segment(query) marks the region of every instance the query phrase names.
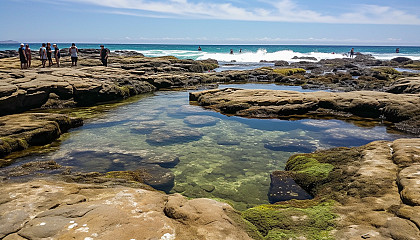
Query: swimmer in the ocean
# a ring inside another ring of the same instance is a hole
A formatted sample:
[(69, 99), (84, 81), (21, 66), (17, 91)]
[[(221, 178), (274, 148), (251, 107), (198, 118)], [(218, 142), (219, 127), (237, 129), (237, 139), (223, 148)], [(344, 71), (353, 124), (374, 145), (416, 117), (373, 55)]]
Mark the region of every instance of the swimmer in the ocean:
[(230, 49), (230, 54), (233, 54), (233, 49)]
[(201, 46), (199, 46), (198, 49), (198, 51), (202, 51)]

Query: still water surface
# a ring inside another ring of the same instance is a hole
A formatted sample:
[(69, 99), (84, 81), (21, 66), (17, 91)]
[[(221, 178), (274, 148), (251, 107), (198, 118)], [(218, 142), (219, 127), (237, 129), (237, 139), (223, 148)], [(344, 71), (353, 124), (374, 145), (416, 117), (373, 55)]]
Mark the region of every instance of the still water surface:
[[(179, 164), (171, 169), (175, 175), (175, 186), (171, 192), (180, 192), (189, 197), (208, 197), (225, 199), (231, 202), (240, 210), (259, 204), (268, 203), (269, 174), (274, 170), (282, 170), (288, 158), (293, 154), (340, 146), (359, 146), (375, 140), (392, 140), (404, 136), (387, 132), (386, 127), (380, 125), (365, 127), (357, 126), (351, 123), (337, 120), (314, 120), (310, 119), (294, 121), (271, 119), (249, 119), (237, 117), (230, 117), (189, 104), (188, 91), (166, 91), (149, 95), (137, 101), (110, 110), (86, 122), (85, 125), (70, 132), (62, 141), (58, 151), (27, 157), (22, 161), (54, 159), (60, 164), (73, 166), (78, 171), (96, 171), (103, 172), (117, 170), (134, 170), (141, 165), (136, 160), (129, 161), (122, 159), (100, 158), (83, 154), (76, 158), (70, 157), (74, 151), (86, 151), (146, 154), (177, 156), (180, 160)], [(144, 128), (147, 127), (169, 131), (180, 129), (202, 136), (166, 142), (156, 142), (156, 132)], [(222, 85), (218, 87), (232, 87), (303, 91), (300, 87), (290, 87), (271, 84), (239, 84), (234, 85)], [(193, 125), (187, 120), (192, 116), (199, 116), (211, 122), (206, 124)]]

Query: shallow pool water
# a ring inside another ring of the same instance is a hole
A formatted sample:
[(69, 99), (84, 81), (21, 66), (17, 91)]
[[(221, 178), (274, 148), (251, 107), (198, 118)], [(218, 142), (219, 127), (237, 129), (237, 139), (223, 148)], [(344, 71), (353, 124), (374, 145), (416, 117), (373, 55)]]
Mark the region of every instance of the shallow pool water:
[[(268, 203), (269, 175), (274, 170), (282, 170), (288, 158), (293, 154), (340, 146), (359, 146), (375, 140), (392, 140), (403, 136), (395, 133), (388, 133), (385, 126), (377, 126), (361, 127), (348, 122), (336, 120), (308, 120), (289, 121), (273, 119), (249, 119), (237, 117), (230, 117), (189, 104), (188, 91), (169, 91), (147, 96), (137, 101), (110, 110), (86, 122), (84, 126), (73, 130), (63, 138), (60, 147), (54, 152), (26, 157), (21, 161), (54, 159), (60, 164), (74, 166), (75, 170), (103, 172), (117, 170), (134, 170), (142, 164), (134, 159), (115, 159), (90, 155), (88, 151), (130, 154), (145, 156), (177, 156), (180, 161), (172, 170), (175, 175), (175, 185), (171, 192), (179, 192), (189, 197), (205, 197), (225, 199), (231, 202), (240, 210), (259, 204)], [(228, 85), (233, 87), (293, 90), (302, 90), (297, 87), (288, 87), (271, 84), (245, 84), (241, 85)]]

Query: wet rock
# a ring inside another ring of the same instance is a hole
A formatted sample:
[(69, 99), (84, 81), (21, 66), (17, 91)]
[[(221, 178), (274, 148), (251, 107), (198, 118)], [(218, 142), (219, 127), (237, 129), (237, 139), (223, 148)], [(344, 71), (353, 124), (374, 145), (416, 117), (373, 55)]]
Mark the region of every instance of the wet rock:
[(398, 94), (419, 94), (420, 92), (420, 77), (414, 77), (412, 78), (407, 78), (400, 80), (397, 81), (390, 86), (386, 91), (386, 92)]
[(192, 128), (188, 128), (184, 127), (186, 128), (175, 128), (171, 129), (167, 128), (163, 129), (157, 129), (152, 131), (147, 137), (146, 141), (150, 144), (160, 145), (161, 144), (165, 145), (169, 144), (173, 144), (181, 142), (198, 141), (203, 135), (202, 133)]
[(275, 171), (270, 174), (271, 181), (270, 183), (270, 187), (268, 195), (269, 202), (273, 204), (274, 203), (282, 201), (288, 201), (294, 199), (304, 200), (307, 199), (312, 199), (312, 196), (299, 186), (294, 180), (292, 176), (289, 172), (283, 171)]
[(179, 162), (180, 161), (178, 157), (167, 154), (163, 154), (161, 155), (157, 155), (149, 157), (146, 158), (142, 160), (142, 163), (152, 164), (156, 164), (162, 167), (167, 168), (172, 168), (176, 166)]
[(223, 139), (219, 139), (218, 141), (217, 139), (217, 144), (220, 145), (230, 146), (235, 145), (240, 145), (240, 141), (235, 140)]
[(207, 192), (213, 192), (215, 190), (215, 186), (214, 185), (210, 185), (208, 184), (206, 185), (200, 185), (201, 188)]
[(314, 61), (318, 61), (317, 58), (313, 57), (307, 57), (303, 56), (301, 57), (295, 56), (291, 59), (309, 60)]
[(192, 115), (193, 116), (189, 116), (184, 119), (184, 122), (190, 125), (190, 126), (201, 127), (208, 126), (212, 126), (216, 124), (220, 121), (220, 119), (215, 117), (210, 116), (206, 116)]
[(276, 61), (274, 64), (274, 66), (289, 66), (289, 62), (285, 61), (281, 60), (283, 61)]
[[(420, 111), (420, 98), (415, 94), (394, 94), (379, 92), (365, 91), (343, 92), (315, 92), (305, 93), (289, 91), (263, 90), (246, 90), (229, 88), (227, 89), (221, 89), (190, 93), (190, 100), (196, 101), (204, 107), (219, 111), (224, 114), (241, 116), (246, 117), (290, 119), (298, 117), (307, 118), (310, 116), (319, 117), (326, 117), (325, 111), (342, 112), (361, 117), (384, 119), (391, 122), (397, 123), (406, 120), (411, 119), (416, 122), (416, 117)], [(323, 113), (319, 115), (321, 109)]]
[[(44, 145), (50, 143), (71, 128), (83, 125), (83, 121), (78, 118), (69, 118), (68, 116), (60, 114), (36, 113), (28, 113), (26, 114), (17, 114), (0, 117), (0, 137), (2, 140), (0, 143), (0, 157), (8, 155), (12, 152), (25, 149), (32, 146)], [(0, 160), (0, 166), (4, 165)]]
[(420, 144), (419, 139), (414, 138), (410, 139), (401, 139), (393, 142), (383, 141), (378, 141), (356, 148), (338, 148), (318, 151), (314, 153), (294, 155), (288, 160), (286, 167), (297, 183), (317, 198), (333, 199), (341, 204), (334, 206), (334, 211), (342, 217), (337, 220), (337, 228), (334, 232), (334, 236), (338, 239), (359, 238), (363, 236), (374, 236), (378, 238), (386, 238), (390, 236), (397, 239), (416, 239), (420, 237), (420, 231), (414, 224), (419, 218), (419, 214), (414, 212), (419, 204), (418, 188), (419, 174), (419, 150), (416, 146)]
[(397, 57), (390, 60), (393, 61), (400, 63), (404, 63), (407, 62), (412, 61), (412, 59), (405, 57)]
[(172, 189), (174, 185), (174, 181), (175, 177), (173, 173), (169, 170), (165, 168), (160, 167), (159, 165), (147, 164), (140, 168), (146, 172), (146, 173), (144, 177), (144, 183), (145, 183), (158, 190), (164, 191), (164, 192), (168, 193)]
[(318, 148), (316, 146), (306, 141), (302, 141), (295, 139), (285, 139), (280, 142), (269, 142), (264, 144), (264, 147), (271, 150), (275, 151), (294, 152), (309, 153), (314, 151)]

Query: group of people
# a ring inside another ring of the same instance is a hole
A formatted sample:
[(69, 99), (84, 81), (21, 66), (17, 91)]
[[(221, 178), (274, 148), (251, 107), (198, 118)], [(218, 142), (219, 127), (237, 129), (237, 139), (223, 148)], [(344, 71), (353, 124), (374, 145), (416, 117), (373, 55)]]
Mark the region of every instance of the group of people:
[[(48, 60), (48, 67), (54, 65), (52, 58), (54, 57), (56, 61), (57, 67), (60, 67), (60, 59), (61, 57), (60, 50), (57, 45), (58, 44), (53, 44), (51, 48), (51, 43), (43, 43), (39, 51), (39, 54), (42, 65), (44, 69)], [(21, 69), (25, 69), (31, 67), (31, 50), (28, 43), (26, 46), (22, 43), (18, 51), (21, 64)], [(74, 42), (69, 49), (69, 53), (71, 58), (72, 66), (77, 66), (78, 56), (79, 51)], [(104, 66), (107, 66), (108, 54), (108, 49), (104, 49), (104, 45), (100, 45), (101, 49), (100, 50), (100, 55), (101, 61)], [(52, 47), (54, 49), (54, 53), (53, 51)]]

